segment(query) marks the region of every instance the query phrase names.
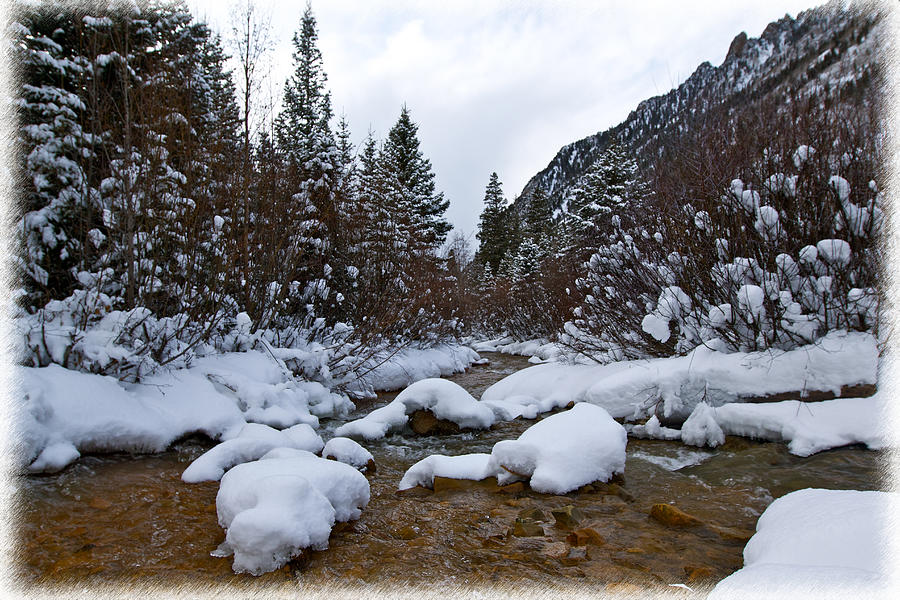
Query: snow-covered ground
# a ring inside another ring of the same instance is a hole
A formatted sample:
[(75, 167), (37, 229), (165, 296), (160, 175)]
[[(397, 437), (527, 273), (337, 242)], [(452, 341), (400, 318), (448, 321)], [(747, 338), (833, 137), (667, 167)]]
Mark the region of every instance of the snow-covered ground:
[(759, 518), (756, 532), (744, 549), (744, 567), (720, 582), (708, 597), (712, 600), (747, 598), (862, 598), (887, 597), (896, 578), (891, 576), (892, 566), (887, 561), (889, 518), (898, 512), (900, 497), (895, 493), (871, 491), (804, 489), (786, 495), (774, 501)]
[[(200, 432), (214, 439), (227, 440), (237, 437), (247, 423), (261, 423), (280, 430), (304, 423), (316, 430), (320, 417), (342, 416), (355, 407), (345, 395), (333, 392), (320, 383), (302, 380), (292, 375), (285, 361), (297, 360), (297, 356), (283, 357), (257, 351), (214, 354), (196, 359), (188, 368), (161, 370), (136, 384), (119, 382), (115, 378), (65, 369), (55, 364), (45, 367), (14, 367), (20, 402), (15, 404), (18, 414), (15, 428), (19, 463), (33, 472), (50, 472), (62, 469), (85, 452), (126, 451), (140, 453), (159, 452), (184, 435)], [(463, 370), (480, 357), (470, 348), (450, 344), (424, 349), (406, 349), (367, 374), (366, 389), (382, 389), (406, 385), (415, 379), (429, 375), (448, 374)]]

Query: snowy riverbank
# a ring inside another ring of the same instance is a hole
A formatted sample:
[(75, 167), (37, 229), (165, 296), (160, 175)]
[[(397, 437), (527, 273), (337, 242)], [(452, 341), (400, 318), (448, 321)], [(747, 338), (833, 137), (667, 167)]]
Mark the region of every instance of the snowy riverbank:
[[(145, 378), (139, 384), (122, 383), (111, 377), (79, 372), (52, 365), (43, 368), (17, 367), (13, 370), (20, 399), (15, 430), (20, 464), (35, 473), (60, 470), (86, 452), (159, 452), (184, 435), (200, 432), (214, 439), (225, 440), (237, 436), (246, 423), (260, 423), (281, 429), (303, 423), (317, 429), (320, 417), (333, 417), (347, 414), (354, 406), (346, 395), (333, 392), (319, 382), (303, 381), (293, 376), (282, 358), (258, 351), (210, 355), (196, 360), (190, 367), (160, 372)], [(356, 391), (362, 392), (402, 387), (419, 379), (462, 371), (480, 357), (471, 349), (453, 343), (422, 349), (408, 348), (386, 359), (379, 359)]]

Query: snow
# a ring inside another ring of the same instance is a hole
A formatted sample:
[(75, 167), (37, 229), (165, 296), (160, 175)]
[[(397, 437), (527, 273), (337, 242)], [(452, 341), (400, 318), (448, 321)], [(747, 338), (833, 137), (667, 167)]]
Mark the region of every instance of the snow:
[(819, 257), (826, 262), (830, 264), (834, 264), (842, 266), (846, 266), (850, 262), (851, 251), (849, 243), (844, 240), (836, 239), (827, 239), (819, 241), (816, 245)]
[(370, 461), (374, 461), (373, 455), (359, 444), (353, 440), (345, 437), (336, 437), (331, 439), (326, 443), (322, 452), (322, 458), (330, 458), (349, 465), (361, 470), (366, 468)]
[[(44, 367), (14, 367), (22, 401), (18, 406), (18, 430), (22, 444), (21, 460), (34, 472), (59, 470), (86, 452), (160, 452), (177, 439), (191, 433), (200, 432), (214, 439), (233, 439), (248, 422), (258, 422), (284, 430), (302, 424), (317, 428), (318, 416), (341, 415), (353, 406), (346, 397), (331, 392), (320, 383), (296, 380), (282, 363), (257, 351), (213, 355), (196, 359), (190, 367), (159, 372), (143, 378), (142, 383), (123, 383), (112, 377), (69, 370), (54, 364)], [(258, 453), (250, 442), (242, 442), (243, 451), (232, 450), (248, 457)]]
[(867, 333), (834, 331), (813, 344), (788, 351), (779, 350), (745, 353), (724, 353), (702, 346), (681, 357), (616, 362), (603, 365), (578, 365), (551, 363), (533, 366), (514, 373), (489, 387), (481, 396), (482, 403), (495, 406), (505, 403), (538, 408), (538, 412), (545, 412), (572, 402), (588, 402), (603, 407), (615, 418), (638, 418), (651, 415), (659, 404), (662, 416), (686, 418), (701, 400), (714, 407), (752, 397), (799, 391), (820, 391), (840, 394), (842, 386), (877, 383), (878, 351), (875, 338)]
[(669, 440), (681, 440), (681, 430), (670, 428), (662, 426), (657, 416), (653, 415), (642, 425), (625, 426), (630, 436), (639, 438)]
[(216, 502), (219, 523), (226, 531), (226, 540), (215, 553), (218, 557), (234, 554), (233, 570), (257, 575), (279, 568), (304, 548), (326, 549), (331, 529), (335, 522), (357, 519), (370, 499), (369, 485), (364, 475), (349, 465), (320, 458), (295, 449), (296, 456), (285, 458), (272, 458), (237, 465), (222, 478)]
[(522, 341), (518, 341), (508, 336), (504, 336), (495, 339), (473, 342), (472, 347), (478, 352), (497, 352), (505, 354), (524, 356), (529, 356), (532, 362), (549, 362), (556, 361), (566, 354), (565, 350), (555, 343), (541, 338), (536, 338)]
[(361, 419), (349, 422), (339, 427), (335, 432), (338, 436), (362, 437), (366, 439), (376, 439), (384, 436), (387, 432), (401, 428), (407, 423), (409, 415), (418, 410), (427, 410), (433, 413), (437, 418), (451, 421), (465, 429), (485, 429), (491, 426), (495, 420), (494, 412), (490, 407), (480, 403), (459, 385), (444, 379), (424, 379), (412, 384), (404, 390), (389, 404), (373, 411)]
[(251, 423), (244, 426), (238, 435), (217, 445), (193, 461), (182, 475), (182, 480), (188, 483), (194, 483), (202, 481), (219, 481), (227, 469), (236, 465), (258, 459), (275, 448), (289, 448), (305, 450), (309, 452), (317, 453), (323, 449), (324, 443), (319, 435), (307, 424), (299, 424), (282, 431), (260, 424)]
[(387, 391), (402, 389), (419, 380), (445, 376), (464, 371), (472, 364), (480, 358), (476, 351), (464, 345), (452, 344), (441, 344), (427, 348), (407, 347), (389, 357), (382, 357), (379, 353), (364, 364), (358, 372), (362, 374), (360, 379), (351, 383), (347, 390), (355, 394), (373, 396), (375, 390)]
[(463, 479), (479, 481), (495, 474), (488, 466), (490, 455), (483, 453), (477, 453), (458, 456), (430, 455), (411, 466), (402, 477), (398, 489), (403, 490), (418, 486), (432, 488), (435, 476), (457, 479)]
[(602, 408), (588, 404), (577, 404), (571, 409), (548, 417), (525, 430), (516, 440), (503, 440), (496, 443), (489, 455), (481, 453), (457, 456), (431, 455), (413, 465), (404, 475), (399, 486), (400, 490), (417, 486), (432, 487), (434, 476), (462, 479), (481, 480), (494, 475), (500, 485), (519, 480), (528, 480), (531, 488), (540, 493), (563, 494), (595, 481), (606, 481), (615, 474), (624, 472), (627, 437), (625, 429), (611, 418)]
[(876, 491), (830, 490), (806, 488), (786, 495), (774, 501), (759, 518), (756, 532), (744, 549), (744, 567), (718, 583), (710, 595), (710, 599), (758, 597), (794, 597), (801, 594), (822, 598), (849, 597), (851, 593), (858, 597), (886, 596), (890, 570), (885, 555), (888, 539), (885, 531), (889, 514), (896, 514), (898, 497), (896, 493)]
[(569, 410), (548, 417), (525, 430), (516, 440), (505, 440), (495, 443), (487, 468), (496, 474), (499, 484), (528, 478), (531, 488), (540, 493), (563, 494), (595, 481), (606, 481), (615, 474), (624, 472), (627, 437), (625, 429), (611, 418), (605, 409), (581, 402)]
[(716, 419), (716, 410), (704, 402), (699, 402), (682, 426), (680, 436), (684, 443), (690, 445), (715, 447), (724, 443), (724, 434)]
[(671, 334), (669, 327), (669, 321), (651, 313), (646, 315), (641, 322), (641, 327), (644, 332), (654, 337), (658, 341), (663, 343), (667, 342)]
[(759, 404), (727, 404), (715, 409), (715, 420), (725, 434), (742, 436), (765, 440), (787, 442), (791, 453), (801, 456), (807, 456), (825, 450), (850, 444), (862, 443), (871, 449), (879, 449), (888, 445), (889, 435), (884, 424), (888, 409), (886, 393), (880, 392), (868, 398), (841, 398), (819, 402), (805, 403), (794, 400)]

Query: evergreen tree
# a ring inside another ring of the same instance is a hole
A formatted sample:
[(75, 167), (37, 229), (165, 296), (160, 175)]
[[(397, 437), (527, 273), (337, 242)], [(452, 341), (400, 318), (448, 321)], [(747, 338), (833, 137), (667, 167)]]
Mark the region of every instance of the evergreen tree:
[(584, 175), (570, 197), (565, 215), (563, 228), (568, 238), (564, 251), (586, 261), (612, 230), (612, 214), (622, 215), (624, 209), (632, 210), (647, 196), (647, 186), (641, 181), (636, 160), (629, 155), (621, 144), (614, 142), (601, 155)]
[(443, 243), (451, 227), (443, 216), (450, 203), (443, 198), (443, 193), (435, 191), (434, 176), (430, 161), (422, 155), (417, 134), (418, 126), (412, 121), (408, 108), (404, 105), (398, 120), (389, 133), (381, 153), (384, 170), (399, 184), (399, 205), (402, 209), (402, 232), (409, 248), (422, 254), (435, 252)]
[(508, 230), (505, 219), (507, 215), (505, 211), (506, 202), (502, 192), (502, 185), (496, 172), (493, 172), (485, 189), (484, 208), (481, 214), (477, 238), (479, 239), (478, 260), (489, 268), (488, 272), (493, 273), (497, 271), (508, 246)]
[(290, 231), (295, 238), (292, 244), (302, 248), (303, 262), (294, 273), (285, 273), (288, 281), (296, 280), (305, 284), (303, 295), (295, 300), (306, 306), (315, 306), (335, 317), (340, 316), (340, 292), (333, 295), (328, 282), (332, 274), (342, 275), (345, 265), (331, 264), (341, 249), (333, 247), (341, 234), (338, 210), (339, 200), (338, 196), (340, 156), (329, 123), (332, 116), (330, 96), (325, 87), (327, 79), (323, 69), (321, 52), (318, 48), (316, 22), (311, 7), (307, 4), (299, 30), (293, 35), (293, 51), (294, 72), (285, 85), (282, 111), (277, 118), (275, 130), (278, 150), (285, 163), (285, 183), (294, 189), (291, 197), (296, 221)]

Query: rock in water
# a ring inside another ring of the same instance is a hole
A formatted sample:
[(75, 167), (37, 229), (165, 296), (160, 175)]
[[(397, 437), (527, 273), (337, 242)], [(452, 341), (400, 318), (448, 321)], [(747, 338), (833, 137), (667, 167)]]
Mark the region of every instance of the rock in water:
[(651, 517), (662, 524), (671, 527), (683, 527), (696, 526), (701, 524), (700, 520), (684, 512), (672, 505), (663, 503), (652, 505), (650, 512)]

